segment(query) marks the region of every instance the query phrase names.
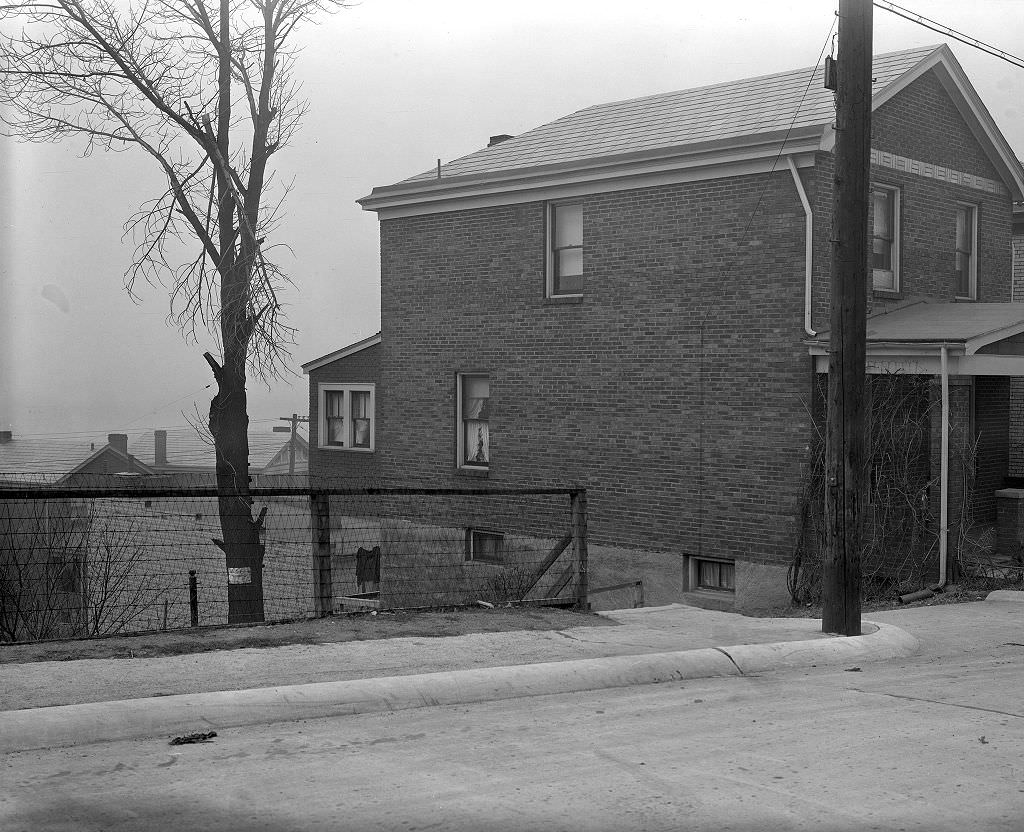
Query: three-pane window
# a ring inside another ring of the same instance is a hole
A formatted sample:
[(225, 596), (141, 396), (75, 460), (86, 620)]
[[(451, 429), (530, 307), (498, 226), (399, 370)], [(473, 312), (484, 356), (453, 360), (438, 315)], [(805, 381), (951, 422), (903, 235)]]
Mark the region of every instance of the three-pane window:
[(480, 374), (459, 374), (458, 379), (459, 426), (458, 461), (460, 467), (488, 468), (489, 464), (489, 376)]
[(320, 386), (320, 396), (319, 447), (369, 450), (374, 450), (374, 398), (375, 386), (371, 384), (326, 384)]
[(895, 189), (877, 188), (872, 191), (872, 252), (871, 259), (873, 288), (880, 290), (899, 291), (899, 192)]
[(583, 205), (577, 204), (553, 204), (549, 206), (549, 215), (548, 294), (553, 297), (582, 295), (583, 288)]
[(956, 279), (956, 297), (973, 299), (976, 295), (976, 271), (977, 267), (976, 248), (977, 211), (974, 205), (958, 205), (956, 215), (955, 265)]

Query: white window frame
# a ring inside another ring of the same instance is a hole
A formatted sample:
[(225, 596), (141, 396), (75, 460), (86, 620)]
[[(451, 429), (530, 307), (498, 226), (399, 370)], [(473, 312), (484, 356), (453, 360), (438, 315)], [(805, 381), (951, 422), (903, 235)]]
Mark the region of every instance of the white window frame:
[[(970, 210), (971, 228), (971, 251), (969, 284), (969, 293), (965, 295), (960, 294), (960, 288), (958, 284), (955, 288), (955, 297), (960, 300), (975, 300), (977, 296), (978, 245), (978, 224), (979, 206), (973, 203), (959, 202), (956, 205), (957, 210), (966, 209)], [(956, 243), (954, 239), (954, 257), (956, 252)]]
[[(555, 249), (556, 232), (555, 225), (556, 208), (563, 208), (573, 206), (579, 206), (581, 218), (581, 238), (579, 246), (582, 256), (585, 260), (585, 248), (583, 236), (584, 220), (583, 202), (579, 201), (549, 202), (546, 207), (546, 229), (545, 236), (546, 258), (546, 296), (550, 298), (577, 298), (583, 296), (583, 291), (571, 293), (555, 291), (556, 264)], [(585, 262), (581, 267), (582, 271), (580, 279), (582, 284), (586, 276)]]
[[(482, 563), (501, 566), (505, 564), (505, 537), (504, 533), (490, 529), (470, 527), (466, 529), (466, 547), (465, 558), (466, 562)], [(498, 539), (500, 547), (499, 556), (495, 558), (483, 558), (477, 556), (476, 549), (474, 543), (476, 535), (484, 535)]]
[(483, 372), (466, 372), (457, 374), (456, 395), (456, 431), (457, 435), (456, 464), (460, 470), (487, 472), (490, 467), (490, 425), (488, 420), (487, 444), (488, 460), (486, 464), (469, 463), (465, 462), (465, 428), (463, 416), (463, 383), (466, 378), (486, 378), (490, 386), (490, 374)]
[[(875, 291), (892, 292), (901, 292), (900, 260), (901, 238), (901, 195), (900, 188), (880, 184), (871, 186), (872, 201), (875, 192), (883, 192), (891, 195), (893, 202), (893, 237), (891, 243), (891, 270), (872, 269), (872, 286)], [(872, 241), (874, 239), (872, 226)], [(891, 281), (891, 285), (886, 285)]]
[[(375, 383), (321, 383), (318, 387), (318, 438), (317, 445), (319, 449), (371, 453), (375, 451), (375, 429), (376, 425), (375, 406)], [(369, 447), (352, 446), (351, 405), (351, 396), (352, 392), (369, 392)], [(327, 416), (326, 402), (328, 393), (339, 393), (343, 393), (344, 437), (342, 444), (328, 443)]]

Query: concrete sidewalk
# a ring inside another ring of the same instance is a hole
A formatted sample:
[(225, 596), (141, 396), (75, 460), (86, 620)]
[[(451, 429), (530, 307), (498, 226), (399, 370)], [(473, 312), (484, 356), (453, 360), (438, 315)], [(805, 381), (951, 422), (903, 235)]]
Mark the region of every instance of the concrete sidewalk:
[[(819, 619), (760, 619), (678, 605), (603, 613), (620, 624), (616, 627), (576, 627), (560, 631), (504, 632), (440, 638), (411, 638), (221, 651), (148, 659), (105, 659), (0, 665), (0, 752), (222, 728), (250, 724), (588, 690), (692, 678), (756, 673), (787, 667), (863, 662), (910, 656), (919, 649), (918, 634), (930, 638), (930, 649), (943, 649), (933, 635), (938, 630), (954, 641), (964, 632), (987, 628), (991, 620), (1014, 631), (1024, 619), (1024, 593), (994, 593), (991, 602), (894, 611), (866, 617), (862, 637), (845, 638), (822, 635)], [(945, 630), (933, 621), (916, 626), (914, 613), (926, 612), (917, 618), (946, 621)]]

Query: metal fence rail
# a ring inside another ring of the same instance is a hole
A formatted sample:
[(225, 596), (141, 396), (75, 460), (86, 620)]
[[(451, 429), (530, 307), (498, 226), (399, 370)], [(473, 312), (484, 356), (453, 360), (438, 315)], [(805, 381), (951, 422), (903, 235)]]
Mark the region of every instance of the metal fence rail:
[[(261, 538), (263, 601), (257, 620), (276, 621), (372, 609), (403, 609), (485, 603), (552, 603), (587, 607), (586, 493), (580, 488), (455, 488), (355, 486), (345, 484), (334, 487), (251, 489), (253, 515), (264, 514)], [(129, 485), (27, 486), (0, 487), (0, 641), (87, 637), (227, 623), (228, 575), (224, 554), (213, 540), (222, 535), (215, 487), (173, 486), (140, 478)]]

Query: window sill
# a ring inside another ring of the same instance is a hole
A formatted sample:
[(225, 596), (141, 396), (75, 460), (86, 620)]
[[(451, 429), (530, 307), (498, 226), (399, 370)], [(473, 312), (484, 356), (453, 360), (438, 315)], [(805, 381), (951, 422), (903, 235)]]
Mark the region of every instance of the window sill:
[(453, 473), (456, 476), (474, 478), (485, 478), (489, 477), (489, 468), (472, 468), (460, 467), (455, 469)]
[(357, 448), (345, 447), (334, 445), (321, 445), (317, 446), (318, 450), (337, 452), (344, 452), (366, 454), (371, 454), (376, 450), (372, 448)]
[(977, 297), (954, 296), (954, 302), (959, 303), (970, 303), (977, 302)]
[(579, 304), (583, 302), (585, 295), (565, 295), (563, 296), (545, 296), (544, 301), (545, 305), (556, 305)]
[(886, 299), (903, 299), (903, 291), (895, 289), (872, 288), (873, 294)]

